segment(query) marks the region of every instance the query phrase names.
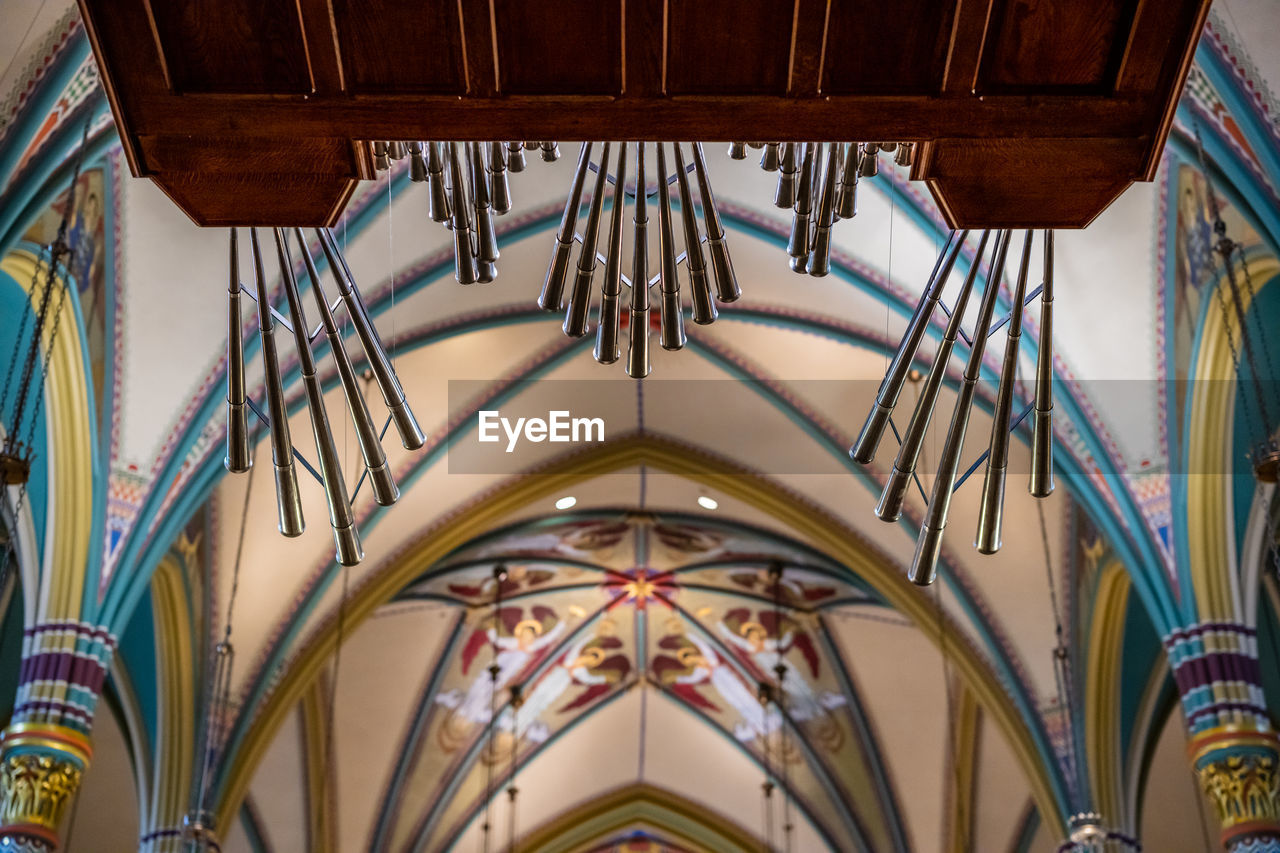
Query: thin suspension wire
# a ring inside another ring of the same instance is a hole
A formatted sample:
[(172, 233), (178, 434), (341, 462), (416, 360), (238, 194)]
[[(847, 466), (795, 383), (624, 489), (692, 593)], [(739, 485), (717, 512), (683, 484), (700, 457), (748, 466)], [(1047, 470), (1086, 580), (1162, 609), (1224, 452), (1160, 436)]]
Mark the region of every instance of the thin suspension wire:
[(1071, 699), (1074, 694), (1070, 664), (1070, 653), (1061, 616), (1052, 563), (1052, 556), (1042, 500), (1036, 503), (1044, 556), (1048, 594), (1054, 621), (1055, 646), (1053, 651), (1055, 682), (1058, 703), (1062, 713), (1066, 739), (1066, 764), (1068, 792), (1073, 810), (1081, 810), (1076, 741)]
[[(251, 465), (246, 482), (246, 490), (240, 516), (235, 555), (221, 641), (215, 645), (212, 660), (207, 673), (205, 704), (204, 737), (201, 772), (198, 781), (194, 809), (198, 814), (208, 809), (208, 798), (215, 753), (222, 743), (228, 705), (234, 653), (232, 642), (233, 617), (238, 591), (248, 517), (257, 465)], [(261, 424), (255, 427), (250, 443), (254, 447), (261, 433)]]

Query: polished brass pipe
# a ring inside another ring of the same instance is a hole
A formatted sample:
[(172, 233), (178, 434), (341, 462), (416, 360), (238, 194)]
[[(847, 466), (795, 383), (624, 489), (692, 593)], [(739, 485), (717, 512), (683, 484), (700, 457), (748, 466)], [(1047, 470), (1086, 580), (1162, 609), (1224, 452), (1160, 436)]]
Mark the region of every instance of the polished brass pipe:
[(583, 235), (583, 240), (563, 326), (564, 333), (570, 337), (584, 337), (588, 330), (588, 320), (591, 298), (591, 288), (597, 263), (596, 251), (601, 217), (607, 183), (608, 158), (611, 151), (611, 142), (604, 142)]
[(863, 464), (873, 461), (879, 444), (888, 425), (902, 388), (947, 280), (968, 234), (966, 230), (952, 232), (938, 257), (926, 287), (910, 319), (878, 390), (876, 400), (850, 453), (854, 460)]
[(879, 147), (874, 143), (867, 143), (862, 146), (862, 150), (859, 162), (859, 175), (866, 178), (875, 177), (878, 173), (878, 153)]
[(248, 411), (245, 375), (240, 293), (241, 289), (237, 229), (231, 227), (230, 231), (228, 303), (228, 312), (227, 427), (225, 469), (232, 473), (243, 473), (248, 471), (252, 465), (247, 418)]
[(441, 142), (427, 142), (427, 151), (428, 212), (431, 219), (439, 223), (448, 223), (451, 217), (450, 202), (444, 171), (444, 162), (441, 151)]
[(311, 285), (311, 289), (344, 395), (357, 440), (376, 503), (383, 506), (393, 505), (399, 497), (399, 491), (389, 466), (376, 428), (338, 326), (333, 315), (319, 275), (301, 229), (295, 227), (294, 232)]
[(992, 554), (1000, 550), (1003, 515), (1003, 507), (1010, 439), (1009, 428), (1011, 418), (1013, 397), (1032, 244), (1032, 230), (1026, 230), (1020, 264), (1011, 307), (1003, 361), (992, 420), (992, 428), (981, 496), (975, 546), (980, 553)]
[(660, 323), (660, 343), (663, 348), (669, 350), (681, 350), (686, 342), (675, 247), (668, 176), (663, 142), (656, 145), (657, 153), (657, 169), (659, 200), (659, 244), (661, 264), (660, 291), (661, 304)]
[(973, 334), (973, 341), (962, 384), (958, 391), (949, 428), (939, 460), (938, 468), (924, 522), (920, 531), (908, 576), (909, 580), (918, 585), (928, 585), (935, 579), (954, 486), (987, 340), (1008, 250), (1010, 231), (1002, 230), (998, 238)]
[(897, 165), (907, 167), (913, 165), (915, 144), (910, 142), (904, 142), (899, 144), (895, 155), (894, 160)]
[(526, 160), (524, 152), (524, 147), (521, 142), (507, 142), (507, 162), (508, 170), (513, 173), (518, 173), (523, 171), (526, 165)]
[(795, 194), (799, 166), (797, 162), (797, 143), (789, 142), (783, 144), (777, 185), (774, 202), (775, 207), (782, 209), (789, 209), (793, 207), (796, 201)]
[(692, 145), (694, 165), (707, 233), (707, 242), (711, 260), (711, 267), (715, 283), (717, 300), (730, 304), (740, 298), (741, 291), (733, 266), (724, 230), (708, 175), (702, 143), (696, 142)]
[(1045, 229), (1044, 237), (1043, 279), (1033, 422), (1033, 433), (1029, 493), (1038, 498), (1046, 497), (1054, 491), (1052, 432), (1053, 386), (1052, 345), (1053, 269), (1054, 235), (1052, 230)]
[(929, 372), (923, 383), (909, 423), (903, 434), (901, 444), (876, 509), (876, 516), (887, 522), (896, 522), (900, 517), (901, 511), (910, 482), (915, 473), (920, 453), (937, 404), (938, 397), (961, 325), (988, 243), (990, 231), (983, 231), (974, 257), (957, 298)]
[(273, 229), (282, 281), (293, 327), (295, 345), (304, 392), (306, 396), (319, 467), (339, 564), (346, 566), (356, 565), (364, 557), (332, 430), (328, 417), (309, 337), (308, 326), (294, 274), (292, 260), (284, 230), (278, 227)]
[(544, 141), (540, 143), (541, 153), (541, 159), (545, 162), (556, 162), (561, 156), (557, 141)]
[(766, 143), (760, 161), (760, 166), (764, 171), (773, 172), (778, 171), (780, 164), (780, 143), (774, 142)]
[(385, 349), (370, 318), (354, 279), (328, 228), (321, 228), (316, 232), (338, 286), (340, 295), (344, 303), (389, 412), (400, 436), (402, 445), (408, 450), (415, 450), (423, 446), (425, 438), (408, 403)]
[(728, 151), (728, 156), (734, 160), (746, 160), (747, 143), (743, 142), (731, 142)]
[(684, 241), (686, 249), (686, 267), (689, 275), (693, 321), (701, 325), (710, 324), (717, 318), (717, 311), (709, 283), (691, 187), (683, 154), (679, 143), (673, 143), (678, 190), (679, 188)]
[(563, 296), (574, 239), (574, 234), (585, 177), (590, 159), (592, 142), (583, 142), (570, 191), (565, 206), (560, 227), (556, 236), (551, 260), (538, 301), (539, 308), (549, 311), (563, 310)]
[(497, 277), (496, 263), (500, 254), (498, 249), (489, 192), (488, 175), (484, 161), (482, 143), (467, 141), (466, 146), (471, 167), (470, 183), (475, 214), (475, 250), (478, 282), (486, 283), (491, 282)]
[(851, 219), (857, 215), (858, 155), (858, 143), (847, 143), (836, 204), (836, 216), (841, 219)]
[(490, 184), (490, 202), (494, 214), (503, 215), (511, 209), (510, 191), (506, 158), (506, 150), (503, 142), (489, 142), (488, 168)]
[(258, 313), (265, 385), (270, 423), (270, 431), (276, 488), (279, 531), (287, 537), (296, 537), (304, 532), (305, 526), (288, 419), (287, 406), (280, 371), (265, 272), (256, 229), (249, 228), (258, 303)]
[(626, 199), (625, 189), (627, 156), (627, 144), (623, 141), (619, 146), (612, 201), (611, 221), (606, 256), (606, 264), (602, 292), (600, 319), (594, 351), (594, 358), (601, 364), (613, 363), (620, 357), (619, 342), (622, 276), (621, 272), (623, 216)]
[(791, 233), (787, 247), (791, 269), (796, 272), (802, 273), (806, 271), (811, 246), (810, 242), (814, 161), (818, 154), (815, 148), (815, 143), (805, 143), (798, 181)]
[(807, 270), (810, 276), (823, 277), (830, 273), (831, 232), (835, 219), (836, 179), (840, 164), (839, 144), (834, 142), (828, 144), (828, 153), (819, 202), (813, 244), (808, 261)]
[(428, 178), (428, 170), (423, 148), (423, 143), (419, 141), (410, 141), (408, 145), (410, 160), (410, 179), (414, 182), (426, 182)]
[(372, 150), (375, 168), (378, 171), (386, 171), (390, 166), (390, 160), (388, 156), (388, 143), (385, 141), (372, 141)]
[(637, 142), (637, 162), (636, 201), (633, 219), (633, 263), (630, 290), (629, 323), (629, 346), (626, 370), (628, 376), (639, 379), (648, 375), (650, 371), (650, 346), (648, 278), (647, 205), (644, 142)]
[(457, 142), (449, 142), (449, 173), (451, 194), (452, 228), (454, 241), (455, 269), (455, 277), (458, 282), (465, 285), (475, 283), (478, 278), (477, 264), (472, 239), (469, 209), (470, 205)]
[(406, 156), (407, 150), (405, 143), (402, 141), (388, 141), (387, 146), (388, 157), (393, 160), (398, 160), (402, 159)]

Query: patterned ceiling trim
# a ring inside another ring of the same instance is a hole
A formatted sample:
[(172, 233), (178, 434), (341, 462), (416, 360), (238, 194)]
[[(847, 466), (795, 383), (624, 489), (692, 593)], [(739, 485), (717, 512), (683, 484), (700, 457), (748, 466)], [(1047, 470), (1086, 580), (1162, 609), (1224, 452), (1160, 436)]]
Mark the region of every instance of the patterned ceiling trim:
[[(88, 41), (84, 34), (77, 7), (69, 6), (60, 20), (45, 35), (42, 43), (15, 81), (15, 85), (0, 104), (0, 116), (4, 116), (0, 128), (0, 144), (18, 123), (19, 113), (28, 108), (44, 85), (46, 77), (52, 77), (60, 58), (64, 57), (70, 47), (81, 47), (85, 56), (88, 52)], [(32, 112), (44, 113), (48, 110), (38, 110), (32, 107)], [(58, 92), (62, 89), (54, 84)]]
[[(695, 479), (768, 513), (871, 581), (891, 604), (913, 620), (933, 643), (940, 644), (944, 635), (957, 671), (964, 677), (1005, 734), (1046, 814), (1052, 815), (1057, 833), (1064, 831), (1065, 801), (1054, 794), (1062, 791), (1060, 777), (1054, 767), (1043, 762), (1034, 737), (1001, 684), (950, 618), (937, 613), (928, 599), (846, 525), (772, 481), (749, 474), (728, 461), (666, 441), (647, 437), (629, 439), (567, 456), (539, 470), (541, 475), (506, 483), (483, 495), (473, 510), (432, 527), (412, 552), (370, 571), (349, 597), (345, 617), (352, 630), (424, 569), (461, 544), (527, 504), (606, 473), (645, 464)], [(299, 650), (271, 696), (259, 709), (245, 742), (236, 750), (220, 783), (220, 815), (236, 812), (253, 771), (283, 718), (332, 653), (335, 637), (331, 620), (326, 620)]]
[(1204, 30), (1204, 43), (1231, 70), (1233, 82), (1253, 107), (1261, 124), (1267, 128), (1276, 143), (1280, 143), (1280, 108), (1268, 82), (1261, 75), (1236, 36), (1220, 17), (1216, 10), (1211, 11)]

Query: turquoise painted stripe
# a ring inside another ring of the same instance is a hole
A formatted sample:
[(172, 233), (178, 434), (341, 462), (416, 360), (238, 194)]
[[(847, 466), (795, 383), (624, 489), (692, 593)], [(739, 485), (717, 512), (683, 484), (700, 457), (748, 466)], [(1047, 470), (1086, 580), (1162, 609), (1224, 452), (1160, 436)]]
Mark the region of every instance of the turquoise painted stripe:
[(82, 25), (65, 43), (37, 85), (35, 92), (28, 100), (14, 120), (0, 145), (0, 174), (5, 182), (1, 186), (7, 186), (20, 159), (66, 89), (81, 65), (89, 55), (89, 42)]

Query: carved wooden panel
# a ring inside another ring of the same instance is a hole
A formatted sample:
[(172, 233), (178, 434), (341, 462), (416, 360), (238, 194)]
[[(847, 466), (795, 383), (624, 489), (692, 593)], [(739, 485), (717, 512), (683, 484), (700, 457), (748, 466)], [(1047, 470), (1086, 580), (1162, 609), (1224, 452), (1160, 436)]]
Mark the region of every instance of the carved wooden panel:
[(906, 140), (921, 142), (912, 178), (926, 181), (953, 226), (1083, 226), (1133, 180), (1151, 180), (1210, 0), (770, 0), (223, 0), (79, 0), (132, 171), (152, 178), (201, 224), (312, 225), (334, 222), (358, 180), (373, 177), (365, 139)]

